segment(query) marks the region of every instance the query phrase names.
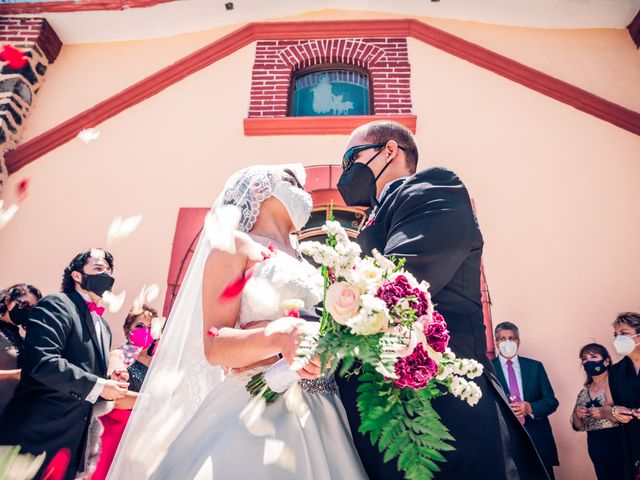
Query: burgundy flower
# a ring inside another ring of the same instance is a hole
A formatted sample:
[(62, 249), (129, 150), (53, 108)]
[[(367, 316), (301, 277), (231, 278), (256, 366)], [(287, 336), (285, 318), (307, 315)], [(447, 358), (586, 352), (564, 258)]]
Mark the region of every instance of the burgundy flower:
[(413, 295), (413, 291), (407, 279), (402, 274), (392, 281), (385, 281), (376, 293), (376, 296), (384, 301), (390, 309), (391, 308), (399, 303), (405, 297)]
[(446, 325), (446, 322), (444, 318), (438, 311), (434, 310), (433, 312), (432, 319), (432, 323), (442, 323)]
[(411, 305), (416, 311), (416, 315), (419, 317), (427, 314), (429, 306), (428, 300), (426, 294), (418, 288), (412, 289), (412, 293), (416, 298), (416, 300), (412, 301)]
[(399, 377), (393, 381), (400, 388), (411, 388), (417, 390), (426, 387), (428, 383), (438, 372), (438, 366), (434, 360), (429, 357), (422, 344), (418, 344), (412, 354), (406, 357), (399, 359), (395, 365), (395, 373)]
[(434, 312), (434, 319), (436, 315), (443, 321), (433, 322), (425, 326), (425, 335), (429, 346), (439, 353), (443, 353), (448, 345), (450, 337), (446, 324), (442, 316)]

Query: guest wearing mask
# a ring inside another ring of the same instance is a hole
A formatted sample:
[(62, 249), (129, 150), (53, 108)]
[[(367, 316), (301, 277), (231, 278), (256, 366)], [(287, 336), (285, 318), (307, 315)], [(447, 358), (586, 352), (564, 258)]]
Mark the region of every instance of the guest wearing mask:
[(13, 395), (20, 378), (21, 358), (24, 348), (24, 340), (20, 334), (19, 327), (24, 325), (31, 309), (42, 296), (41, 292), (35, 286), (23, 283), (14, 285), (6, 289), (0, 291), (0, 415)]
[[(102, 437), (102, 448), (99, 461), (95, 473), (91, 476), (92, 480), (102, 480), (106, 477), (134, 405), (151, 362), (155, 347), (155, 342), (151, 334), (151, 326), (157, 322), (164, 322), (164, 318), (158, 317), (156, 309), (144, 304), (141, 311), (131, 310), (125, 319), (124, 326), (128, 341), (112, 353), (120, 353), (120, 357), (117, 361), (126, 364), (126, 353), (122, 351), (123, 347), (133, 353), (133, 346), (136, 350), (134, 354), (136, 359), (128, 365), (127, 369), (129, 374), (129, 390), (123, 398), (116, 400), (115, 408), (109, 413), (99, 418), (105, 428)], [(156, 325), (154, 329), (160, 330), (161, 326)]]
[(511, 322), (503, 322), (495, 327), (495, 341), (499, 351), (499, 356), (492, 361), (497, 377), (510, 400), (512, 410), (528, 432), (544, 464), (550, 479), (554, 479), (553, 466), (559, 465), (557, 449), (548, 416), (555, 412), (559, 404), (542, 363), (536, 360), (518, 356), (517, 352), (520, 344), (519, 328)]
[(605, 413), (610, 420), (621, 423), (626, 441), (627, 461), (627, 474), (629, 479), (637, 478), (640, 472), (640, 351), (637, 338), (640, 334), (640, 313), (626, 312), (618, 315), (613, 324), (615, 337), (614, 348), (624, 358), (609, 368), (608, 377), (609, 390), (606, 397)]
[(0, 419), (0, 445), (20, 445), (23, 452), (37, 455), (46, 451), (46, 459), (38, 478), (53, 460), (55, 466), (59, 457), (68, 465), (57, 467), (64, 472), (55, 472), (56, 478), (74, 479), (78, 471), (83, 471), (85, 446), (94, 404), (101, 398), (109, 400), (124, 396), (128, 385), (116, 376), (107, 380), (107, 360), (111, 336), (108, 325), (101, 316), (104, 309), (100, 305), (104, 292), (110, 290), (113, 284), (113, 257), (102, 249), (91, 249), (76, 255), (63, 272), (62, 293), (45, 296), (30, 313), (27, 321), (24, 355), (21, 377), (13, 398), (6, 407)]
[[(143, 332), (148, 332), (151, 327), (151, 322), (152, 318), (157, 317), (157, 311), (151, 307), (145, 304), (141, 310), (131, 310), (124, 321), (123, 328), (126, 340), (122, 345), (110, 353), (117, 355), (122, 354), (121, 360), (125, 368), (128, 368), (137, 358), (143, 347), (145, 340), (145, 336)], [(141, 332), (136, 334), (136, 332), (140, 330)]]
[(623, 430), (618, 422), (612, 421), (606, 418), (604, 408), (608, 383), (608, 370), (612, 362), (607, 349), (599, 344), (594, 343), (583, 346), (580, 352), (579, 357), (586, 374), (586, 380), (585, 385), (578, 395), (571, 419), (572, 427), (577, 431), (587, 431), (588, 452), (595, 469), (598, 480), (624, 480), (628, 477), (625, 471), (624, 438)]

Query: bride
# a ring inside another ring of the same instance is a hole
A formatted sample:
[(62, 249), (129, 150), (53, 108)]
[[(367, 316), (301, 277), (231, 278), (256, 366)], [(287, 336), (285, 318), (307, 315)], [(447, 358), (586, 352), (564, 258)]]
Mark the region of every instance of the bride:
[[(264, 335), (265, 324), (282, 316), (281, 301), (300, 299), (308, 309), (320, 301), (322, 291), (315, 271), (291, 246), (289, 235), (307, 223), (312, 207), (311, 197), (302, 189), (306, 173), (300, 164), (285, 166), (255, 166), (239, 171), (228, 180), (211, 213), (215, 216), (223, 205), (235, 205), (241, 212), (240, 223), (230, 249), (219, 248), (215, 228), (208, 224), (203, 231), (140, 396), (137, 401), (108, 477), (112, 479), (136, 478), (217, 480), (254, 478), (261, 479), (365, 479), (366, 475), (353, 445), (345, 413), (332, 378), (319, 377), (319, 368), (312, 363), (298, 371), (302, 397), (309, 411), (303, 417), (281, 397), (267, 406), (261, 416), (252, 422), (244, 421), (251, 399), (245, 388), (246, 381), (282, 356), (289, 360), (295, 355), (297, 332)], [(250, 270), (252, 274), (241, 294), (226, 299), (223, 290)]]

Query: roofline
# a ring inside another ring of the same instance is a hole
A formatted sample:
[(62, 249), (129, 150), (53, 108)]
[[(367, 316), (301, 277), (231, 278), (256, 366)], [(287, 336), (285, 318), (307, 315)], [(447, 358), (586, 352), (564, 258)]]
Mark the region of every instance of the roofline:
[(377, 37), (404, 36), (413, 38), (462, 59), (635, 134), (640, 136), (640, 114), (587, 91), (447, 32), (413, 19), (381, 19), (375, 20), (317, 21), (291, 22), (258, 22), (245, 25), (149, 76), (133, 85), (26, 142), (6, 154), (5, 163), (10, 174), (76, 137), (81, 130), (96, 126), (129, 108), (151, 97), (178, 82), (257, 40), (301, 40), (323, 38), (344, 38), (347, 31), (351, 36), (368, 38)]

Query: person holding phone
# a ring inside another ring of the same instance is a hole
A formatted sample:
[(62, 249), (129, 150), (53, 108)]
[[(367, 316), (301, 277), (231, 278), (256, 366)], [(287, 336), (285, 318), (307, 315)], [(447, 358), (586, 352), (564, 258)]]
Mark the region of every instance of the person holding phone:
[(572, 428), (576, 431), (587, 431), (587, 438), (588, 452), (596, 473), (598, 480), (623, 480), (628, 478), (624, 449), (620, 447), (625, 443), (623, 430), (619, 422), (608, 419), (605, 415), (604, 409), (608, 380), (608, 370), (612, 362), (606, 347), (596, 343), (591, 343), (582, 347), (579, 356), (586, 374), (586, 380), (584, 386), (578, 395), (571, 419)]

